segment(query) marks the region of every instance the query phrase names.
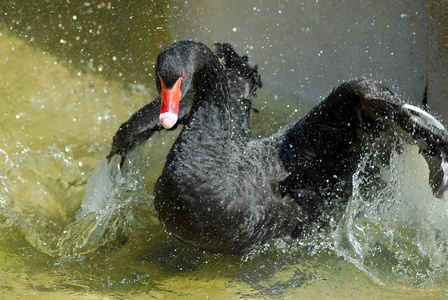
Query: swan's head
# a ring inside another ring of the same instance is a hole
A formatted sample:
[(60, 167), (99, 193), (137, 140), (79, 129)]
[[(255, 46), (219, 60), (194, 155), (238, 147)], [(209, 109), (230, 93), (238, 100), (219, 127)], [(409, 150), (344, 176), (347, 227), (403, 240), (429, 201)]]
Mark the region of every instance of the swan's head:
[(158, 57), (156, 67), (156, 80), (157, 88), (161, 98), (161, 108), (159, 120), (164, 128), (169, 129), (173, 127), (178, 122), (179, 103), (190, 88), (194, 71), (193, 63), (190, 55), (192, 50), (186, 46), (189, 44), (181, 43), (175, 43), (162, 50)]

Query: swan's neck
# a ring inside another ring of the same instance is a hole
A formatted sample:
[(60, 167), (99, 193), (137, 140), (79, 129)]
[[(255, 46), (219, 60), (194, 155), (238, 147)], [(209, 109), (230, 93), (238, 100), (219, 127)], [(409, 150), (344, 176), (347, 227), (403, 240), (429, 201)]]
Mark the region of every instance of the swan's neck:
[(218, 58), (213, 55), (207, 59), (201, 59), (196, 68), (196, 71), (193, 78), (193, 86), (195, 97), (193, 108), (193, 113), (202, 106), (210, 106), (208, 105), (216, 106), (226, 111), (229, 100), (229, 94), (226, 77), (222, 66), (218, 60)]
[(235, 110), (232, 105), (236, 103), (236, 99), (230, 99), (227, 79), (222, 66), (214, 55), (207, 61), (201, 59), (202, 64), (197, 67), (193, 80), (194, 99), (195, 98), (190, 117), (184, 131), (181, 135), (190, 135), (198, 137), (200, 136), (205, 139), (214, 140), (214, 144), (228, 141), (233, 136), (238, 139), (240, 127), (236, 130), (232, 128), (238, 125), (233, 117)]

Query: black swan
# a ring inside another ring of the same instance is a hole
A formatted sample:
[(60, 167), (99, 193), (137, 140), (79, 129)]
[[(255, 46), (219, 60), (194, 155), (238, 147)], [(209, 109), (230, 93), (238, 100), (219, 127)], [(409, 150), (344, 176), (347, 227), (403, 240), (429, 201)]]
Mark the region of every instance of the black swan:
[(158, 57), (156, 65), (156, 84), (161, 97), (141, 109), (120, 127), (114, 138), (109, 158), (117, 154), (124, 158), (129, 150), (149, 137), (154, 131), (173, 128), (180, 124), (184, 126), (168, 155), (164, 169), (155, 186), (155, 207), (166, 229), (180, 239), (200, 249), (213, 252), (241, 254), (246, 253), (273, 238), (289, 239), (299, 237), (309, 224), (315, 222), (327, 203), (345, 204), (351, 195), (352, 178), (362, 155), (375, 140), (383, 149), (384, 156), (377, 159), (386, 165), (394, 142), (416, 144), (427, 161), (430, 171), (430, 185), (435, 195), (441, 197), (447, 188), (448, 156), (448, 134), (442, 125), (433, 117), (421, 109), (403, 102), (388, 89), (377, 83), (363, 79), (347, 82), (334, 89), (328, 97), (314, 108), (300, 121), (285, 127), (272, 136), (264, 138), (252, 138), (250, 128), (251, 99), (261, 84), (257, 69), (249, 66), (246, 57), (239, 57), (228, 44), (218, 44), (217, 56), (206, 45), (191, 41), (179, 41), (163, 49)]

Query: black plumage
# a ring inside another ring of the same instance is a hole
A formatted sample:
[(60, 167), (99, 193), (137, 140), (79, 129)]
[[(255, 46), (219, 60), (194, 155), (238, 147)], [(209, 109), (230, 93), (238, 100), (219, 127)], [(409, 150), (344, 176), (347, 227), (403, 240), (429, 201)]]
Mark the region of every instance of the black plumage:
[[(257, 69), (249, 66), (246, 57), (239, 57), (229, 45), (219, 43), (217, 56), (203, 44), (190, 41), (182, 41), (173, 44), (161, 51), (156, 64), (157, 85), (160, 93), (162, 80), (167, 87), (173, 86), (178, 78), (182, 78), (179, 123), (185, 125), (168, 155), (164, 169), (154, 189), (155, 206), (161, 221), (167, 229), (180, 239), (198, 248), (214, 252), (231, 253), (244, 253), (274, 238), (297, 238), (310, 223), (316, 222), (329, 202), (344, 206), (351, 194), (352, 177), (358, 166), (362, 155), (376, 141), (381, 140), (382, 156), (378, 157), (379, 163), (387, 165), (389, 155), (399, 143), (417, 144), (430, 167), (430, 183), (436, 196), (442, 196), (447, 186), (447, 173), (448, 135), (442, 125), (429, 114), (400, 100), (391, 91), (379, 84), (368, 80), (355, 80), (342, 84), (298, 122), (285, 127), (271, 137), (255, 138), (251, 137), (249, 117), (252, 110), (251, 100), (261, 83)], [(158, 123), (159, 98), (139, 111), (121, 126), (114, 139), (109, 157), (118, 154), (124, 157), (133, 146), (148, 138), (154, 131), (163, 129)]]

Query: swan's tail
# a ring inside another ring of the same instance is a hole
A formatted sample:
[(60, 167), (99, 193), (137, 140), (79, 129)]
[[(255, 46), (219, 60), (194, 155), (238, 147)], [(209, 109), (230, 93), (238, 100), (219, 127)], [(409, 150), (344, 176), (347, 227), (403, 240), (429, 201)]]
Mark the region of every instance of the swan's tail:
[(249, 100), (256, 96), (256, 90), (262, 87), (261, 77), (258, 73), (258, 66), (251, 67), (248, 62), (248, 57), (244, 56), (240, 57), (234, 50), (230, 44), (224, 43), (216, 43), (217, 52), (216, 53), (219, 58), (223, 60), (223, 63), (226, 69), (231, 95), (237, 98), (245, 99)]

